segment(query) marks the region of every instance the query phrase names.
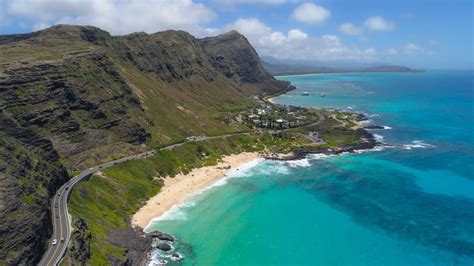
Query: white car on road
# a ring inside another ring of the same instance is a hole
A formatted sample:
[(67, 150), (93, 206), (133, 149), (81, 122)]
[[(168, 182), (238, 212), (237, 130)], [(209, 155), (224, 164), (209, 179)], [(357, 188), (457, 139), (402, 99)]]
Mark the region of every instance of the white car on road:
[(52, 245), (56, 245), (57, 243), (57, 239), (53, 239), (52, 244)]

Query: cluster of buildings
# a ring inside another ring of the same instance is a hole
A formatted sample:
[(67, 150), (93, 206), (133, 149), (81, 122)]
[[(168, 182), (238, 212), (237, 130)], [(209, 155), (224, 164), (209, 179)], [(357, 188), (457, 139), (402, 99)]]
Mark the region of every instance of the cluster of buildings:
[(306, 118), (304, 115), (298, 114), (298, 112), (291, 111), (289, 107), (281, 108), (273, 108), (270, 105), (269, 108), (265, 108), (265, 107), (254, 110), (246, 116), (246, 121), (256, 127), (272, 129), (284, 129), (298, 127), (307, 124)]

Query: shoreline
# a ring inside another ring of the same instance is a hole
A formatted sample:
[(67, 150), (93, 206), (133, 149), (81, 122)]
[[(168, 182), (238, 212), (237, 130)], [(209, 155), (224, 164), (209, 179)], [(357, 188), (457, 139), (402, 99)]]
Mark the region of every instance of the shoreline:
[(181, 203), (196, 193), (210, 186), (225, 177), (228, 171), (237, 168), (241, 165), (256, 160), (265, 158), (260, 153), (254, 152), (253, 153), (245, 152), (243, 153), (226, 156), (216, 165), (196, 168), (187, 174), (179, 174), (174, 177), (168, 177), (164, 179), (164, 184), (160, 191), (146, 202), (131, 218), (131, 223), (132, 227), (138, 227), (145, 230), (152, 222), (165, 214), (175, 206)]
[(144, 230), (154, 221), (158, 219), (170, 211), (174, 207), (182, 203), (195, 194), (211, 186), (226, 177), (229, 171), (236, 169), (240, 166), (253, 161), (258, 160), (290, 161), (303, 159), (312, 154), (335, 155), (339, 155), (343, 153), (357, 153), (365, 150), (369, 151), (377, 147), (377, 143), (373, 135), (363, 128), (355, 130), (366, 137), (366, 141), (333, 149), (329, 148), (319, 148), (308, 150), (295, 151), (288, 154), (263, 154), (256, 152), (245, 152), (237, 154), (225, 156), (217, 165), (211, 166), (206, 166), (194, 169), (187, 174), (179, 174), (174, 177), (165, 177), (164, 184), (160, 191), (146, 202), (131, 218), (131, 224), (133, 228), (140, 228)]
[(282, 77), (301, 76), (317, 75), (332, 74), (365, 74), (370, 73), (368, 74), (379, 73), (383, 74), (390, 73), (423, 73), (428, 71), (430, 70), (422, 69), (414, 69), (411, 71), (362, 71), (364, 70), (358, 71), (337, 71), (317, 72), (310, 72), (306, 73), (302, 72), (286, 73), (280, 73), (274, 74), (275, 79), (276, 78)]

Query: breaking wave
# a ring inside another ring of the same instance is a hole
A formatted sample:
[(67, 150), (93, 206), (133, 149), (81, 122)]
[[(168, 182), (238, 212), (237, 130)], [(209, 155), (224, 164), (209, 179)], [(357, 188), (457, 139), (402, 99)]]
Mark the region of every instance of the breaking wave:
[(406, 144), (401, 147), (406, 150), (410, 150), (416, 148), (436, 148), (436, 146), (426, 143), (421, 140), (415, 140), (410, 143), (412, 144)]
[(374, 138), (376, 141), (376, 142), (380, 143), (384, 143), (384, 137), (381, 135), (377, 134), (373, 134)]

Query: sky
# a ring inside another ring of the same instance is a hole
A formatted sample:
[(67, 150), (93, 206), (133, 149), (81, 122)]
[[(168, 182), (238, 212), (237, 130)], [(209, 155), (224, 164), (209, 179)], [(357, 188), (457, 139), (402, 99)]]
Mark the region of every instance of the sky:
[(473, 39), (474, 9), (472, 0), (327, 0), (311, 1), (289, 0), (61, 0), (0, 0), (0, 34), (24, 33), (43, 29), (56, 24), (94, 25), (107, 31), (114, 35), (122, 35), (140, 31), (150, 33), (171, 29), (185, 30), (199, 38), (221, 34), (234, 29), (245, 35), (261, 56), (269, 56), (282, 60), (307, 60), (321, 62), (353, 62), (364, 64), (376, 62), (430, 69), (473, 69)]

